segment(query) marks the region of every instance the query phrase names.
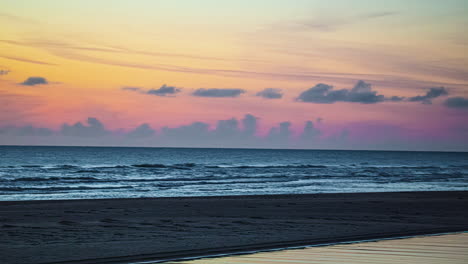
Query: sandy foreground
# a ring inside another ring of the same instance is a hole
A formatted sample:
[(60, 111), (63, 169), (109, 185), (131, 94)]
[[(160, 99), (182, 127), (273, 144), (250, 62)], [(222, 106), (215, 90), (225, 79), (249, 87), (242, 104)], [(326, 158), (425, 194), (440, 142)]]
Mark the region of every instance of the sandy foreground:
[(311, 247), (250, 254), (229, 256), (170, 262), (164, 264), (263, 264), (267, 263), (282, 264), (295, 264), (299, 263), (306, 264), (361, 264), (365, 263), (380, 264), (393, 264), (397, 263), (414, 264), (429, 264), (433, 263), (452, 264), (464, 264), (468, 263), (468, 233), (450, 233), (452, 234), (440, 235), (420, 236), (401, 239), (380, 240), (369, 242), (346, 244), (341, 244), (322, 247)]
[(433, 233), (468, 231), (468, 192), (413, 192), (407, 193), (314, 194), (304, 195), (242, 196), (220, 197), (84, 200), (0, 202), (0, 263), (125, 263), (148, 260), (167, 259), (182, 257), (300, 245)]

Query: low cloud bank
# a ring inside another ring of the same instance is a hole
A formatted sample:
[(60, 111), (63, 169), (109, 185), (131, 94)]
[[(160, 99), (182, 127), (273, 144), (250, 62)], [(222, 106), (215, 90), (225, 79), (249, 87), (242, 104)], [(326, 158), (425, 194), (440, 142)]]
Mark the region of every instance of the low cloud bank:
[[(188, 124), (175, 127), (163, 127), (155, 130), (149, 123), (143, 123), (130, 130), (119, 129), (115, 130), (108, 129), (98, 118), (88, 117), (85, 122), (77, 122), (73, 124), (64, 124), (57, 130), (31, 125), (19, 127), (8, 126), (0, 128), (0, 145), (60, 145), (95, 146), (193, 147), (236, 148), (288, 148), (311, 149), (376, 149), (399, 150), (468, 150), (468, 135), (466, 126), (452, 127), (444, 127), (444, 132), (437, 137), (433, 136), (440, 132), (423, 129), (417, 130), (379, 121), (352, 122), (338, 126), (329, 124), (319, 117), (314, 121), (308, 120), (302, 124), (294, 124), (289, 121), (283, 121), (272, 127), (265, 133), (264, 127), (259, 131), (260, 118), (250, 114), (246, 114), (241, 119), (231, 118), (219, 120), (214, 124), (198, 121)], [(466, 107), (466, 101), (457, 99), (447, 100), (458, 107)]]

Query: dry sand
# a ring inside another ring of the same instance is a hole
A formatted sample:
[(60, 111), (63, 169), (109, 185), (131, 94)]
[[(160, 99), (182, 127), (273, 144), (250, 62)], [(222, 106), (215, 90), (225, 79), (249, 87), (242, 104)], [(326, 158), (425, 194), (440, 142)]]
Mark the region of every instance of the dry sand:
[(351, 264), (361, 264), (365, 263), (378, 264), (394, 264), (398, 263), (411, 264), (468, 264), (468, 233), (457, 233), (455, 234), (428, 236), (421, 236), (402, 239), (381, 240), (369, 242), (335, 245), (322, 247), (311, 247), (299, 249), (282, 250), (270, 252), (263, 252), (250, 254), (190, 260), (167, 262), (164, 264), (263, 264), (267, 263), (278, 264)]
[(420, 234), (468, 230), (468, 192), (413, 192), (407, 193), (316, 194), (303, 195), (245, 196), (223, 197), (131, 199), (44, 201), (0, 202), (0, 263), (115, 263), (189, 256), (287, 246)]

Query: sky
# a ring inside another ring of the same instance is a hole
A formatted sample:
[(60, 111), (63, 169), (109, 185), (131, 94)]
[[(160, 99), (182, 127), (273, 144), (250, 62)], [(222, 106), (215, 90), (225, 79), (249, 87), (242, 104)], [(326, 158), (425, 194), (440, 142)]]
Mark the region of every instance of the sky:
[(339, 0), (321, 1), (243, 0), (235, 1), (193, 0), (180, 1), (120, 0), (106, 1), (13, 0), (1, 2), (0, 17), (0, 145), (60, 145), (283, 148), (399, 150), (468, 151), (468, 15), (468, 2), (464, 0), (437, 1), (433, 0), (395, 1)]

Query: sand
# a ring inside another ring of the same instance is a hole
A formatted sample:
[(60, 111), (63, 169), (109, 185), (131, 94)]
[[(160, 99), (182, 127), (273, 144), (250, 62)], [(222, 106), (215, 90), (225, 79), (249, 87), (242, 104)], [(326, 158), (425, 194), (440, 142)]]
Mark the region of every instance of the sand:
[(369, 242), (333, 245), (322, 247), (310, 247), (298, 249), (292, 249), (224, 257), (206, 258), (194, 260), (189, 260), (173, 262), (166, 262), (165, 264), (262, 264), (268, 263), (281, 264), (295, 264), (299, 263), (306, 264), (361, 264), (365, 263), (380, 264), (393, 264), (397, 263), (414, 264), (429, 264), (433, 263), (454, 264), (464, 264), (468, 263), (468, 233), (457, 233), (455, 234), (428, 236), (421, 236), (402, 239), (385, 240), (381, 240)]
[(121, 199), (93, 200), (42, 201), (0, 202), (0, 263), (125, 263), (137, 261), (173, 258), (288, 246), (421, 234), (460, 231), (468, 231), (468, 192), (413, 192), (407, 193), (316, 194), (302, 195), (247, 196), (184, 198)]

